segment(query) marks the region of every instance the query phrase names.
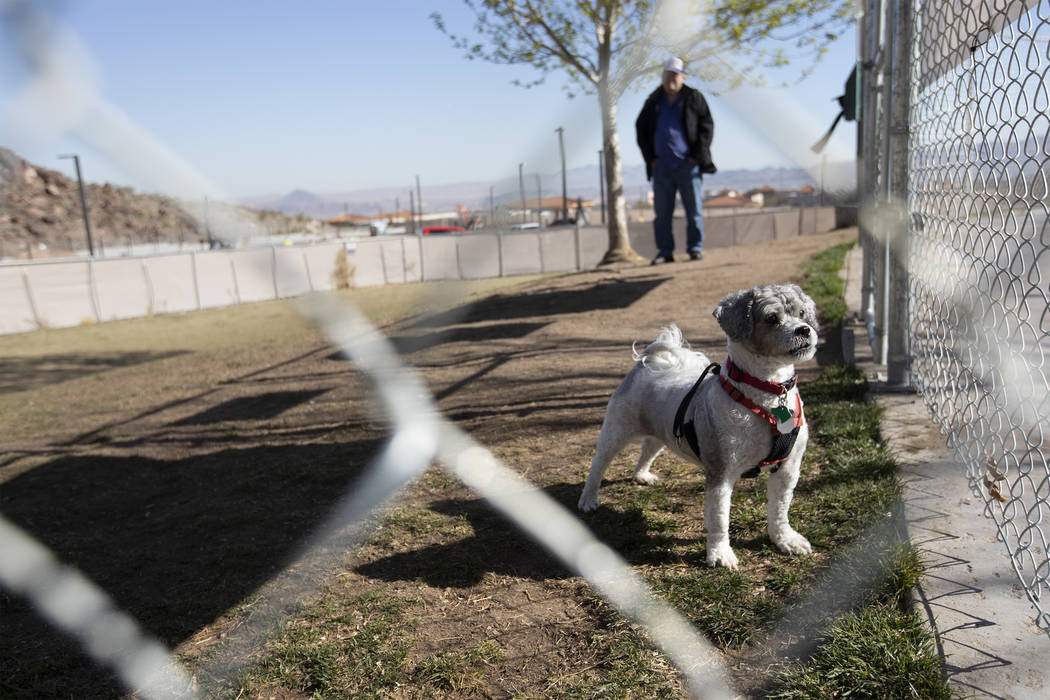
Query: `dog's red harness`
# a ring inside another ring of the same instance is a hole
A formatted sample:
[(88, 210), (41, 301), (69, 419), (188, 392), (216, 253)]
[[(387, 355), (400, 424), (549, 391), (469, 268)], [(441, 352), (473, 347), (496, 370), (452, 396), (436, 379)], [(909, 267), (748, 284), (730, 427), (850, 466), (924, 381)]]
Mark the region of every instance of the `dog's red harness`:
[[(796, 393), (795, 411), (788, 410), (783, 399), (797, 383), (797, 374), (784, 383), (771, 383), (757, 378), (741, 370), (727, 357), (725, 364), (726, 375), (721, 374), (721, 368), (716, 362), (708, 366), (680, 403), (673, 425), (673, 433), (676, 438), (685, 437), (692, 451), (699, 457), (699, 443), (693, 423), (684, 421), (685, 410), (710, 370), (719, 375), (718, 381), (731, 398), (747, 408), (770, 424), (773, 440), (770, 452), (758, 465), (742, 474), (742, 478), (756, 477), (764, 466), (772, 466), (771, 473), (777, 471), (781, 462), (785, 461), (793, 448), (800, 430), (804, 423), (803, 412), (800, 396)], [(730, 379), (750, 385), (763, 391), (781, 396), (781, 404), (771, 412), (754, 403), (730, 383)]]

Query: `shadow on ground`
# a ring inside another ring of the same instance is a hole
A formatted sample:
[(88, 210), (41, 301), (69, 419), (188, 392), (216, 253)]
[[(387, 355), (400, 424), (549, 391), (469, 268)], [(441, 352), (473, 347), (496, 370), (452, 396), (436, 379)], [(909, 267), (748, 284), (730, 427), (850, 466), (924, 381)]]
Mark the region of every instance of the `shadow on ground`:
[(120, 352), (84, 354), (80, 353), (52, 354), (29, 357), (0, 357), (0, 395), (34, 389), (118, 368), (162, 360), (183, 354), (187, 351), (132, 351)]
[(474, 323), (540, 316), (549, 316), (570, 313), (585, 313), (597, 310), (614, 310), (628, 307), (668, 280), (668, 277), (647, 277), (627, 280), (604, 280), (597, 283), (589, 282), (573, 288), (495, 295), (474, 303), (455, 308), (447, 312), (430, 315), (415, 322), (410, 328), (443, 327), (463, 323)]
[[(571, 575), (554, 557), (537, 545), (501, 514), (479, 498), (441, 500), (429, 505), (430, 510), (453, 519), (467, 520), (473, 533), (458, 540), (426, 546), (415, 550), (399, 552), (358, 567), (358, 573), (387, 582), (420, 580), (439, 588), (454, 587), (465, 588), (478, 585), (488, 573), (537, 580), (567, 577)], [(653, 532), (643, 515), (638, 511), (602, 508), (584, 519), (598, 537), (633, 564), (650, 564), (665, 563), (675, 556), (671, 550), (683, 541), (665, 533)], [(575, 514), (582, 483), (560, 483), (545, 487), (542, 491)]]
[[(295, 550), (354, 481), (360, 467), (378, 447), (377, 439), (351, 443), (273, 446), (227, 449), (171, 461), (137, 457), (76, 456), (57, 459), (7, 481), (0, 493), (0, 512), (54, 551), (59, 560), (77, 568), (162, 641), (172, 647), (234, 607), (285, 566)], [(15, 689), (32, 689), (31, 697), (111, 697), (121, 694), (107, 672), (84, 661), (75, 645), (59, 637), (20, 600), (0, 595), (0, 616), (3, 620), (4, 677), (0, 683), (0, 696), (21, 697)]]

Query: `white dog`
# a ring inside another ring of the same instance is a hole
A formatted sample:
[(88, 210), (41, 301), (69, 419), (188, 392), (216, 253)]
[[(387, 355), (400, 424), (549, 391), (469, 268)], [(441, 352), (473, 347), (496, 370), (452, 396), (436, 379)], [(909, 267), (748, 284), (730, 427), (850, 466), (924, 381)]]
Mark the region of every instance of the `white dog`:
[(767, 488), (767, 530), (772, 541), (783, 553), (811, 554), (811, 544), (789, 525), (788, 512), (809, 434), (796, 384), (795, 363), (813, 358), (817, 344), (816, 304), (796, 285), (768, 285), (728, 294), (712, 312), (728, 337), (728, 358), (723, 366), (713, 365), (705, 355), (690, 350), (676, 325), (667, 326), (641, 354), (634, 354), (637, 362), (611, 397), (598, 440), (596, 451), (578, 506), (584, 512), (598, 508), (598, 489), (612, 458), (630, 442), (642, 438), (642, 451), (633, 475), (640, 484), (654, 484), (658, 477), (649, 469), (665, 446), (683, 459), (704, 467), (706, 475), (707, 564), (737, 568), (738, 560), (729, 544), (728, 529), (732, 489), (739, 478), (758, 475), (760, 469), (771, 472)]

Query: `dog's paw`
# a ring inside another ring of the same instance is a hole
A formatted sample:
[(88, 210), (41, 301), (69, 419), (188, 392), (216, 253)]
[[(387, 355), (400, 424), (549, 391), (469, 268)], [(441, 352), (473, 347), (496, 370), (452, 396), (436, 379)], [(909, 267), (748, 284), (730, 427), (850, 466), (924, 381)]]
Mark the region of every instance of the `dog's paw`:
[(737, 557), (727, 542), (723, 544), (709, 547), (706, 560), (709, 567), (723, 566), (730, 569), (737, 569), (739, 564)]
[(774, 543), (781, 552), (788, 554), (800, 555), (803, 554), (812, 554), (812, 547), (808, 540), (803, 536), (790, 528), (784, 533), (779, 534), (779, 536), (772, 538)]
[(649, 471), (634, 474), (634, 478), (637, 483), (645, 485), (652, 485), (658, 482), (659, 478), (657, 475)]
[(578, 502), (578, 509), (582, 512), (591, 512), (595, 510), (599, 507), (599, 501), (596, 495), (590, 495), (585, 492), (580, 498)]

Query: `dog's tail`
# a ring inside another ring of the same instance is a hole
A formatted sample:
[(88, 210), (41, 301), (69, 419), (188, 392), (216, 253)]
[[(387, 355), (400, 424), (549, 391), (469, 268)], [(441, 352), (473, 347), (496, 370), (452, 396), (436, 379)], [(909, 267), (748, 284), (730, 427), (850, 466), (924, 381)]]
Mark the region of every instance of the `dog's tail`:
[(692, 353), (689, 344), (684, 338), (680, 329), (673, 323), (661, 330), (654, 342), (649, 345), (640, 353), (632, 346), (633, 358), (645, 367), (656, 372), (663, 372), (680, 368), (688, 362)]

